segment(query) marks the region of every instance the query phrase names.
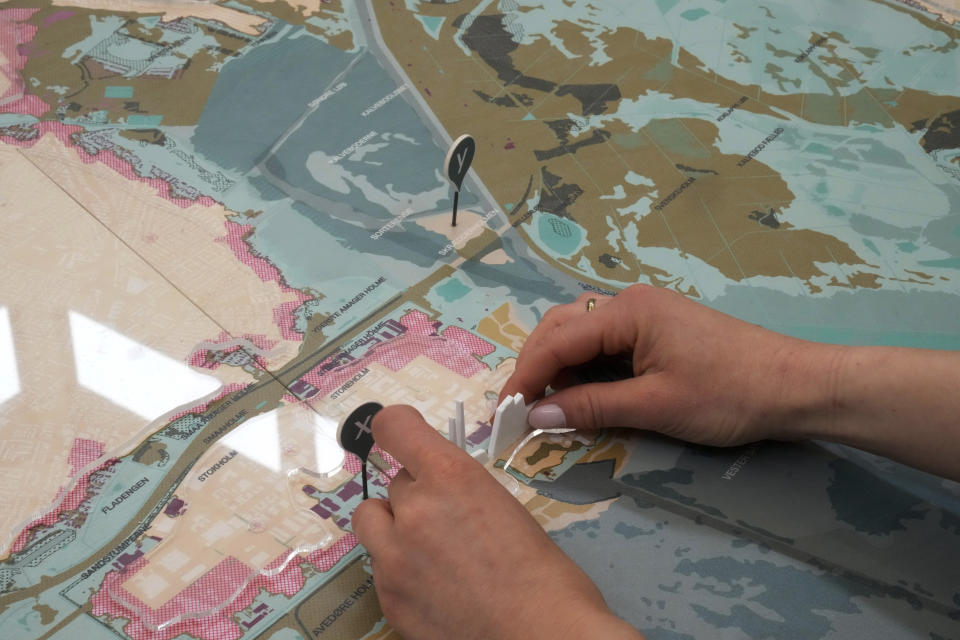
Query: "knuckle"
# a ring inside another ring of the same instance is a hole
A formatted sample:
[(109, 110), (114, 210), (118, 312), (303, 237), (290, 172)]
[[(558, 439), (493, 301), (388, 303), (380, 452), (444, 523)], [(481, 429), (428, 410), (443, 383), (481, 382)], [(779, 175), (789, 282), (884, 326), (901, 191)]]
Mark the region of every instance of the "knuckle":
[(547, 327), (556, 324), (560, 322), (560, 318), (563, 314), (564, 308), (561, 304), (550, 308), (544, 313), (538, 326), (541, 327)]
[(597, 394), (583, 393), (579, 398), (580, 409), (579, 414), (588, 421), (590, 426), (599, 427), (606, 425), (604, 406)]
[(448, 452), (430, 454), (424, 461), (427, 469), (432, 477), (439, 483), (446, 485), (456, 481), (463, 476), (463, 461)]
[(636, 298), (640, 298), (649, 296), (653, 292), (657, 290), (656, 287), (646, 284), (634, 284), (624, 289), (619, 295), (624, 296), (631, 299)]

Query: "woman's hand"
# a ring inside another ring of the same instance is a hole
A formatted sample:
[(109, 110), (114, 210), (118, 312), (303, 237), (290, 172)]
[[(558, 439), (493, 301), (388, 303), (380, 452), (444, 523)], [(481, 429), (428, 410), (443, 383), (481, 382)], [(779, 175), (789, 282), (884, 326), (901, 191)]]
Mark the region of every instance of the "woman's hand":
[[(613, 298), (584, 294), (576, 302), (549, 310), (522, 348), (515, 370), (500, 396), (521, 392), (528, 403), (543, 396), (547, 384), (561, 389), (535, 406), (529, 417), (530, 426), (541, 428), (572, 427), (578, 428), (629, 427), (652, 430), (702, 444), (730, 446), (767, 438), (791, 439), (805, 436), (808, 422), (827, 411), (834, 395), (834, 370), (844, 348), (793, 339), (733, 318), (665, 289), (634, 285)], [(572, 370), (601, 357), (622, 356), (632, 364), (633, 376), (619, 381), (566, 386)], [(596, 298), (595, 308), (588, 313), (586, 305), (589, 298)]]
[(429, 426), (414, 408), (394, 405), (379, 412), (371, 424), (377, 443), (405, 466), (389, 486), (389, 502), (376, 499), (364, 500), (353, 516), (353, 529), (372, 557), (375, 588), (387, 620), (408, 640), (570, 638), (638, 639), (641, 635), (610, 612), (590, 579), (556, 546), (527, 511), (483, 467)]

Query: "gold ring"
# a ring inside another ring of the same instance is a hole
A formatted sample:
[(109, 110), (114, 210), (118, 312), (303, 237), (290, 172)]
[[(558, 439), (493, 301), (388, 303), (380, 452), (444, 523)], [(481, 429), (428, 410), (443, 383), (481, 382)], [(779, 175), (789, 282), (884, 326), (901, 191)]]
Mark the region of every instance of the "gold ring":
[(589, 298), (586, 302), (586, 312), (590, 312), (594, 310), (596, 308), (596, 304), (597, 302), (596, 298)]

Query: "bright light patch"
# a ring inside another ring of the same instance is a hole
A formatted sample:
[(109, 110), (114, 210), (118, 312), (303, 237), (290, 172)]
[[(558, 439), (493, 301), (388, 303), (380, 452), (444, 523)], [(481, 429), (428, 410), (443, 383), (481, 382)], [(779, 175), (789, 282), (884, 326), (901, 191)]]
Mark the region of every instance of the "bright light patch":
[(153, 420), (174, 409), (216, 391), (222, 386), (215, 377), (196, 372), (187, 365), (143, 345), (77, 312), (69, 311), (69, 318), (77, 378), (80, 385), (148, 420)]
[(0, 405), (19, 393), (21, 389), (20, 384), (11, 324), (9, 318), (9, 313), (6, 307), (0, 307)]
[(281, 472), (281, 450), (278, 419), (276, 410), (271, 412), (253, 417), (226, 435), (222, 437), (221, 442), (238, 453), (276, 473)]
[(344, 452), (337, 442), (336, 438), (338, 423), (327, 417), (316, 414), (314, 418), (314, 424), (315, 466), (314, 471), (320, 474), (333, 474), (342, 467), (344, 460)]

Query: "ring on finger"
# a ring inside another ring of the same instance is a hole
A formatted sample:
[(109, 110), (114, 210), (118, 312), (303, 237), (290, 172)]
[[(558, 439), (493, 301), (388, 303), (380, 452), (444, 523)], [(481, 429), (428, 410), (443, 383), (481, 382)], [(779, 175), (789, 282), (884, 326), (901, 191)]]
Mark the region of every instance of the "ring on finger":
[(590, 297), (586, 302), (586, 312), (590, 312), (596, 309), (597, 302), (596, 298)]

